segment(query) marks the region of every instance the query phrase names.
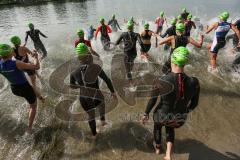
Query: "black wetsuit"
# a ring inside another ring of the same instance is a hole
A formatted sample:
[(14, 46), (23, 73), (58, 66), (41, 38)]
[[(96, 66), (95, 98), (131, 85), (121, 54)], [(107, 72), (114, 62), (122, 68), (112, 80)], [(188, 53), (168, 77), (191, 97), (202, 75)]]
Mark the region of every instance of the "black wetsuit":
[[(141, 39), (144, 40), (151, 40), (151, 37), (153, 36), (149, 35), (149, 32), (153, 32), (149, 30), (145, 30), (145, 34), (141, 36)], [(150, 49), (151, 48), (151, 44), (143, 44), (143, 46), (141, 48), (141, 52), (147, 53)]]
[[(99, 89), (99, 82), (98, 77), (99, 77), (105, 81), (108, 87), (112, 93), (114, 93), (114, 89), (111, 81), (105, 73), (101, 68), (101, 67), (95, 64), (87, 65), (88, 64), (83, 64), (77, 69), (73, 72), (71, 73), (70, 78), (70, 84), (74, 86), (74, 85), (78, 85), (81, 86), (80, 91), (80, 97), (79, 99), (82, 106), (89, 116), (89, 125), (91, 129), (93, 135), (97, 135), (96, 129), (95, 112), (95, 108), (98, 107), (100, 115), (100, 118), (103, 122), (105, 119), (105, 108), (104, 97), (102, 93)], [(97, 71), (97, 74), (91, 74), (94, 73), (90, 70), (93, 70)]]
[[(228, 42), (231, 38), (232, 40), (233, 46), (236, 47), (238, 46), (239, 40), (236, 33), (232, 34), (226, 37), (226, 39)], [(235, 25), (240, 32), (240, 19), (236, 21), (235, 24)], [(240, 52), (240, 48), (235, 49), (239, 52)]]
[(181, 15), (181, 17), (185, 20), (187, 20), (187, 18), (189, 14), (188, 12), (183, 12)]
[(119, 45), (122, 40), (124, 44), (124, 54), (127, 55), (124, 60), (127, 73), (127, 76), (130, 81), (132, 79), (132, 75), (131, 72), (133, 68), (134, 62), (135, 59), (137, 55), (136, 42), (138, 41), (141, 47), (143, 47), (143, 44), (141, 40), (140, 34), (136, 33), (132, 31), (127, 31), (129, 32), (123, 32), (120, 36), (116, 42), (116, 45)]
[(36, 29), (28, 31), (27, 30), (26, 35), (25, 42), (27, 42), (28, 38), (29, 35), (32, 40), (34, 44), (35, 49), (40, 53), (44, 54), (43, 55), (43, 57), (46, 57), (47, 56), (47, 52), (45, 47), (40, 39), (39, 35), (43, 36), (43, 37), (47, 38), (48, 37), (44, 35), (40, 30)]
[(176, 36), (175, 37), (175, 48), (172, 48), (171, 47), (171, 51), (168, 59), (163, 66), (162, 71), (165, 75), (166, 74), (170, 72), (171, 72), (171, 56), (174, 50), (176, 48), (181, 47), (186, 47), (188, 43), (188, 37), (183, 35), (178, 35)]
[[(29, 63), (29, 59), (28, 56), (23, 56), (19, 55), (18, 48), (19, 50), (19, 47), (15, 47), (17, 48), (14, 48), (14, 53), (16, 54), (15, 59), (16, 59), (23, 62), (28, 63)], [(25, 72), (30, 76), (37, 74), (36, 73), (36, 71), (34, 70), (24, 70), (24, 72)]]
[[(168, 37), (175, 35), (176, 35), (176, 26), (175, 25), (171, 25), (173, 26), (169, 27), (163, 35), (160, 36), (163, 38), (165, 38), (168, 34)], [(166, 44), (164, 46), (164, 50), (168, 50), (170, 47), (170, 45)]]
[(111, 19), (108, 23), (109, 26), (110, 24), (112, 31), (117, 32), (119, 28), (120, 31), (121, 29), (119, 25), (117, 20), (115, 19)]
[[(175, 132), (173, 128), (178, 128), (182, 126), (185, 122), (187, 118), (187, 114), (191, 111), (197, 107), (199, 98), (200, 88), (199, 82), (197, 78), (193, 77), (189, 77), (184, 73), (172, 73), (172, 72), (167, 75), (163, 76), (161, 79), (171, 83), (174, 87), (173, 91), (166, 95), (162, 96), (160, 101), (154, 111), (153, 117), (154, 123), (154, 137), (156, 144), (160, 145), (161, 143), (162, 131), (162, 127), (165, 126), (166, 130), (166, 141), (174, 143)], [(157, 102), (158, 97), (152, 97), (149, 101), (145, 113), (146, 115), (150, 115), (149, 114)]]
[(192, 21), (188, 21), (185, 25), (185, 34), (183, 35), (188, 36), (190, 36), (191, 32), (191, 30), (193, 26), (196, 27), (194, 22)]

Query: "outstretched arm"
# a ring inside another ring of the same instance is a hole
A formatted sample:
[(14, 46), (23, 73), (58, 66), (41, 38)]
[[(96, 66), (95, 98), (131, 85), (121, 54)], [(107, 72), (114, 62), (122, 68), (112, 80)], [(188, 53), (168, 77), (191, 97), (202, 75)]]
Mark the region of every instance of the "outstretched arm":
[[(240, 32), (239, 31), (235, 25), (231, 24), (231, 27), (234, 32), (235, 32), (238, 38), (240, 40)], [(240, 42), (239, 40), (238, 47), (239, 46), (240, 48)]]
[(167, 38), (166, 38), (161, 41), (160, 41), (159, 45), (167, 44), (171, 43), (172, 39), (173, 38), (175, 37), (171, 36)]
[(206, 34), (210, 33), (213, 29), (217, 28), (218, 24), (217, 22), (215, 23), (211, 26), (209, 28), (207, 25), (207, 28), (205, 32)]
[(201, 34), (199, 34), (199, 38), (198, 41), (196, 41), (191, 37), (188, 39), (189, 43), (190, 43), (198, 48), (201, 48), (203, 43), (203, 35)]
[(118, 21), (116, 21), (117, 26), (119, 29), (120, 31), (121, 29), (119, 25)]
[(46, 34), (45, 36), (40, 30), (39, 33), (39, 34), (45, 38), (47, 38)]
[(98, 27), (95, 33), (95, 39), (97, 39), (98, 34), (101, 29), (101, 25), (100, 27)]
[(16, 65), (19, 70), (36, 70), (40, 69), (40, 64), (38, 58), (38, 54), (36, 53), (35, 52), (34, 56), (36, 60), (35, 64), (29, 63), (25, 63), (20, 61), (16, 61)]
[(28, 32), (26, 32), (25, 43), (24, 45), (28, 44), (27, 43), (28, 37), (28, 35), (29, 37)]

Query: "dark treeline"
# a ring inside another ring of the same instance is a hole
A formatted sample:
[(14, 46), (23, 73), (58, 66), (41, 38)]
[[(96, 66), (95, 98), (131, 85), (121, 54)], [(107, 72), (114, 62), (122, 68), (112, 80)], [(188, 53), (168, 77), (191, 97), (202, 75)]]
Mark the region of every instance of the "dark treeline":
[(45, 2), (56, 1), (54, 2), (58, 1), (60, 2), (67, 1), (87, 1), (85, 0), (0, 0), (0, 5), (15, 4), (27, 4), (38, 3)]

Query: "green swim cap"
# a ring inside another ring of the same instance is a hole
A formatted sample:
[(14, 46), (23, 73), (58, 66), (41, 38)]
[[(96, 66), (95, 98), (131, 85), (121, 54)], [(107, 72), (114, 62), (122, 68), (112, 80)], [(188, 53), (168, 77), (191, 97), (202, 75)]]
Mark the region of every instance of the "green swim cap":
[(161, 18), (162, 17), (164, 16), (164, 12), (162, 10), (160, 13)]
[(35, 27), (34, 26), (33, 23), (28, 23), (28, 27), (31, 28)]
[(175, 19), (174, 17), (171, 21), (171, 22), (172, 25), (176, 25), (177, 21), (176, 17)]
[(189, 52), (187, 48), (185, 47), (180, 47), (176, 48), (173, 52), (173, 53), (171, 57), (171, 63), (178, 65), (179, 67), (183, 67), (188, 61), (189, 57), (188, 59)]
[(228, 21), (226, 20), (228, 19), (230, 15), (229, 12), (225, 11), (226, 12), (221, 13), (219, 16), (220, 19), (224, 21)]
[(2, 57), (6, 57), (10, 55), (11, 55), (11, 54), (13, 51), (12, 47), (10, 45), (4, 44), (0, 44), (0, 56)]
[(114, 20), (116, 16), (115, 15), (114, 13), (112, 16), (112, 17)]
[(182, 16), (180, 15), (178, 15), (177, 19), (180, 20), (182, 20)]
[(79, 56), (83, 56), (87, 55), (89, 51), (87, 46), (83, 43), (79, 43), (76, 47), (76, 49), (75, 50), (77, 55)]
[(192, 18), (192, 14), (189, 14), (187, 18), (189, 20), (193, 19)]
[(129, 22), (128, 20), (127, 27), (128, 29), (132, 30), (134, 26), (134, 23), (130, 20)]
[(77, 35), (80, 37), (84, 37), (84, 31), (81, 29), (80, 28), (77, 32)]
[(185, 31), (185, 25), (182, 23), (178, 23), (176, 26), (176, 31), (182, 33)]
[(144, 29), (149, 29), (149, 23), (145, 23), (144, 25)]
[(100, 23), (104, 23), (105, 19), (104, 21), (104, 18), (101, 18), (100, 21)]
[(183, 8), (182, 11), (185, 12), (187, 11), (186, 8)]
[(12, 36), (10, 39), (11, 43), (15, 45), (20, 45), (21, 43), (21, 39), (17, 36)]

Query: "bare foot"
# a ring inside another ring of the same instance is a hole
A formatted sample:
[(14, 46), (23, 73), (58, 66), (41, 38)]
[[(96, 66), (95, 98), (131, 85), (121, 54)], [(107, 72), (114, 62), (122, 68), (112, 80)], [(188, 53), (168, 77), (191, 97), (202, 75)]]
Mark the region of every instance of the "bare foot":
[(39, 100), (43, 102), (41, 103), (44, 103), (47, 97), (48, 96), (41, 96), (43, 95), (39, 96)]
[(32, 129), (28, 128), (26, 131), (27, 134), (31, 135), (33, 133)]
[(160, 153), (160, 145), (156, 144), (155, 147), (155, 152), (158, 156)]
[(171, 160), (171, 158), (166, 156), (165, 155), (164, 160)]

